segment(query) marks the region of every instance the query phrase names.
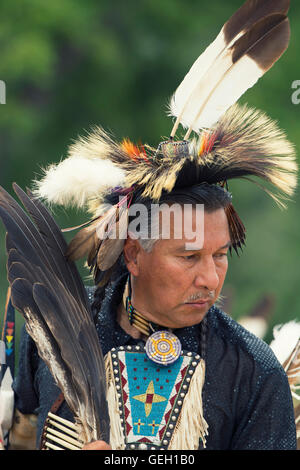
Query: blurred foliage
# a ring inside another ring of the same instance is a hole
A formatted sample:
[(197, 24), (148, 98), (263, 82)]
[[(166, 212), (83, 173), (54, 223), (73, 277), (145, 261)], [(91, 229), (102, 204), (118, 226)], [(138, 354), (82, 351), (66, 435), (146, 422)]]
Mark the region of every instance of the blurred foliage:
[[(118, 140), (128, 135), (133, 140), (146, 142), (154, 146), (165, 136), (169, 134), (172, 124), (166, 113), (168, 100), (195, 59), (216, 36), (222, 25), (241, 4), (243, 0), (217, 0), (205, 3), (199, 0), (114, 0), (52, 0), (48, 3), (37, 0), (2, 0), (0, 25), (1, 79), (6, 83), (6, 104), (0, 105), (0, 184), (11, 193), (11, 184), (14, 180), (22, 187), (30, 186), (33, 179), (41, 174), (41, 168), (64, 157), (68, 146), (76, 137), (97, 124), (112, 132)], [(273, 325), (293, 319), (300, 319), (299, 274), (300, 247), (299, 242), (299, 192), (284, 213), (260, 190), (249, 183), (234, 182), (229, 185), (234, 195), (234, 203), (247, 228), (247, 245), (241, 258), (233, 256), (225, 285), (233, 292), (232, 309), (227, 312), (235, 318), (246, 314), (265, 292), (275, 295), (276, 302), (267, 339), (271, 338)], [(261, 109), (278, 121), (300, 152), (300, 136), (298, 131), (300, 107), (291, 103), (292, 83), (300, 77), (298, 59), (300, 3), (292, 0), (289, 14), (292, 32), (290, 47), (278, 63), (241, 101)], [(4, 230), (0, 227), (0, 304), (4, 308), (7, 285), (5, 265)], [(61, 226), (74, 225), (85, 220), (86, 214), (58, 209), (54, 212)], [(87, 274), (79, 263), (82, 276)]]

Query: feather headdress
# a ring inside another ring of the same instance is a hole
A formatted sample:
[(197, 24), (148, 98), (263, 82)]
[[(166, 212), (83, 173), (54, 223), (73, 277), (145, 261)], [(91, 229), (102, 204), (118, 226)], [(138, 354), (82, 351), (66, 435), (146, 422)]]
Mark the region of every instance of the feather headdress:
[(65, 255), (67, 248), (63, 235), (50, 214), (43, 204), (14, 185), (15, 191), (27, 210), (28, 215), (22, 208), (7, 192), (0, 188), (0, 216), (7, 230), (7, 264), (8, 278), (11, 288), (12, 303), (24, 317), (27, 331), (36, 343), (39, 354), (49, 368), (79, 426), (79, 436), (81, 441), (86, 442), (99, 439), (109, 440), (109, 427), (108, 406), (106, 400), (106, 387), (105, 366), (86, 292), (76, 267), (71, 261), (67, 261)]
[[(170, 114), (176, 119), (168, 141), (160, 143), (157, 149), (147, 145), (136, 145), (127, 139), (120, 143), (116, 142), (99, 127), (94, 129), (87, 137), (81, 138), (70, 147), (67, 159), (45, 170), (45, 177), (36, 183), (35, 193), (49, 202), (67, 205), (87, 206), (94, 215), (91, 224), (82, 228), (71, 242), (68, 253), (72, 260), (86, 256), (97, 282), (106, 283), (122, 251), (128, 220), (128, 209), (136, 194), (157, 203), (163, 194), (181, 188), (203, 183), (225, 187), (230, 179), (254, 177), (254, 183), (258, 177), (264, 182), (262, 187), (282, 208), (295, 190), (297, 168), (294, 148), (274, 121), (261, 112), (236, 103), (238, 99), (262, 77), (281, 56), (288, 47), (290, 30), (288, 17), (289, 0), (247, 0), (235, 14), (225, 23), (215, 41), (200, 55), (172, 96), (169, 106)], [(245, 242), (245, 228), (231, 203), (226, 209), (233, 248), (238, 251)], [(109, 208), (104, 204), (107, 194), (117, 193), (120, 197), (118, 204)], [(180, 125), (187, 130), (183, 140), (175, 137)], [(113, 242), (109, 234), (115, 227), (122, 236)], [(189, 140), (192, 131), (196, 134)], [(269, 186), (277, 188), (275, 192)]]

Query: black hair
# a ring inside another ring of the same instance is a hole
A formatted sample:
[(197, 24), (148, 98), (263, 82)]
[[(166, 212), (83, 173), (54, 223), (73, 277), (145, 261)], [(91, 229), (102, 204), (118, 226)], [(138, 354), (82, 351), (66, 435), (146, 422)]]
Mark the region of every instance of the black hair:
[(212, 212), (221, 208), (225, 209), (231, 202), (232, 198), (231, 194), (225, 189), (219, 185), (213, 185), (206, 183), (202, 183), (189, 187), (181, 188), (173, 190), (172, 192), (163, 194), (159, 202), (166, 202), (184, 204), (204, 204), (204, 210), (208, 212)]
[[(176, 188), (169, 192), (163, 192), (160, 198), (156, 203), (168, 203), (191, 204), (204, 204), (204, 209), (208, 212), (212, 212), (218, 209), (227, 207), (231, 203), (232, 199), (231, 193), (219, 185), (213, 184), (201, 183), (192, 186)], [(136, 189), (132, 199), (131, 204), (143, 204), (147, 207), (150, 207), (154, 200), (142, 196), (142, 189)], [(122, 191), (115, 191), (107, 195), (104, 202), (113, 205), (117, 203), (122, 195)]]

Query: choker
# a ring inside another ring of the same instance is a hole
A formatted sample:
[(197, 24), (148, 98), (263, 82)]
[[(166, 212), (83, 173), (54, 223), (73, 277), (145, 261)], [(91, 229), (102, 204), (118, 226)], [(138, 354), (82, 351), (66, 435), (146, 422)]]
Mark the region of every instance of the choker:
[(126, 303), (125, 307), (128, 317), (130, 324), (133, 326), (146, 336), (148, 337), (153, 333), (158, 330), (164, 329), (158, 325), (153, 323), (148, 320), (139, 312), (134, 308), (131, 302), (131, 299), (128, 295), (126, 298)]
[(145, 351), (149, 359), (157, 364), (167, 366), (176, 361), (180, 357), (182, 350), (181, 344), (179, 338), (167, 328), (149, 321), (139, 312), (134, 308), (131, 302), (131, 298), (127, 289), (125, 289), (124, 296), (126, 310), (130, 324), (136, 328), (147, 337), (145, 347)]

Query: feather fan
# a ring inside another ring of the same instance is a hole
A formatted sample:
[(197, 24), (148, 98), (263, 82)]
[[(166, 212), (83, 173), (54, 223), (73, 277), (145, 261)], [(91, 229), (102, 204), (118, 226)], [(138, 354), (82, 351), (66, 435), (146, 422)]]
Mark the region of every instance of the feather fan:
[(170, 102), (170, 115), (177, 118), (170, 136), (174, 137), (179, 124), (189, 129), (184, 139), (187, 140), (191, 131), (212, 126), (224, 113), (230, 107), (245, 93), (247, 89), (251, 88), (264, 73), (271, 68), (284, 52), (288, 46), (290, 34), (289, 22), (286, 16), (289, 8), (289, 0), (248, 0), (226, 23), (215, 40), (196, 61), (173, 95)]
[(11, 288), (12, 305), (24, 316), (27, 330), (35, 342), (40, 356), (48, 366), (58, 386), (63, 393), (66, 401), (81, 429), (81, 439), (85, 442), (100, 439), (109, 440), (109, 422), (106, 392), (105, 366), (86, 292), (76, 267), (72, 262), (66, 260), (67, 245), (60, 230), (52, 217), (42, 203), (29, 194), (24, 193), (18, 186), (14, 185), (15, 191), (27, 210), (28, 215), (22, 208), (4, 189), (0, 187), (0, 215), (8, 234), (8, 278)]

